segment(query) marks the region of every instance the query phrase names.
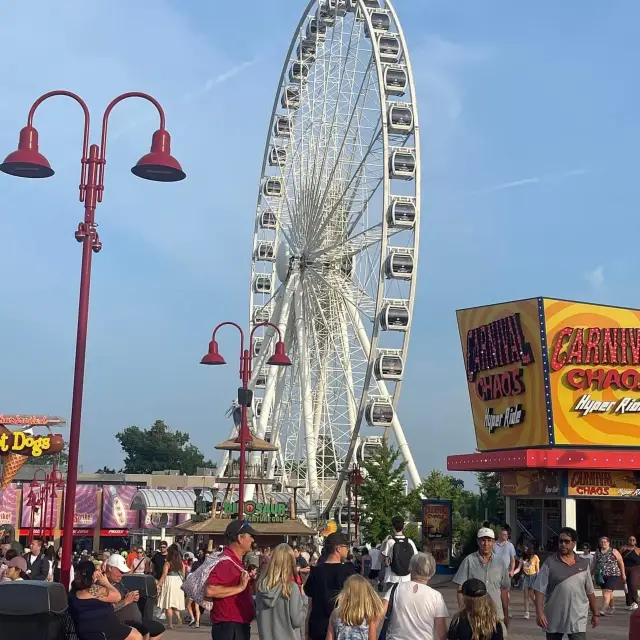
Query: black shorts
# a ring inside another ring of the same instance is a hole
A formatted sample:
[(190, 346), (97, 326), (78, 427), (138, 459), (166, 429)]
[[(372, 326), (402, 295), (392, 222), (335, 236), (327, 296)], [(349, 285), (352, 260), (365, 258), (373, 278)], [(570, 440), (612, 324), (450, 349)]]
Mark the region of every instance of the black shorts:
[(211, 636), (213, 640), (250, 640), (251, 634), (251, 625), (242, 623), (232, 622), (217, 622), (212, 625)]
[(372, 569), (369, 571), (368, 578), (372, 580), (376, 580), (378, 578), (380, 570), (374, 570)]
[(151, 620), (143, 622), (126, 621), (125, 624), (139, 631), (144, 638), (148, 633), (151, 639), (159, 636), (165, 631), (165, 626), (161, 623), (154, 620)]
[(620, 579), (620, 576), (604, 576), (604, 581), (601, 587), (604, 590), (614, 591), (617, 584)]

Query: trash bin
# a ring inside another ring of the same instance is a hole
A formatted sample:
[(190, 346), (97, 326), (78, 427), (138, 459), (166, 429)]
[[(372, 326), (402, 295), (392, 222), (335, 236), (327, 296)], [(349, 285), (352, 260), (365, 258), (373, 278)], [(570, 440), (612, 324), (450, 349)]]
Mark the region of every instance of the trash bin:
[(140, 574), (132, 574), (130, 575), (123, 575), (122, 580), (125, 587), (130, 591), (139, 591), (140, 597), (138, 603), (142, 616), (143, 621), (153, 620), (154, 609), (156, 605), (158, 592), (156, 580), (152, 575)]
[(67, 595), (63, 586), (58, 583), (25, 580), (5, 582), (0, 583), (0, 640), (60, 640), (63, 636), (63, 622), (68, 606)]

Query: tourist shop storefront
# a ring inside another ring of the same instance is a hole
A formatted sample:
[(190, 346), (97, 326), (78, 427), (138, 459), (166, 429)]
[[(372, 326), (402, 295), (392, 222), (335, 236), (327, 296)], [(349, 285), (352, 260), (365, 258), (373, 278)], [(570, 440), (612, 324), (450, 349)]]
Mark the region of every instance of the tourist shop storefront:
[(447, 457), (449, 471), (501, 471), (501, 492), (505, 496), (507, 521), (511, 526), (514, 541), (524, 534), (536, 540), (542, 548), (554, 548), (559, 527), (570, 526), (577, 529), (581, 540), (594, 546), (599, 536), (608, 535), (617, 547), (631, 534), (640, 534), (640, 311), (558, 300), (538, 298), (457, 311), (478, 452)]

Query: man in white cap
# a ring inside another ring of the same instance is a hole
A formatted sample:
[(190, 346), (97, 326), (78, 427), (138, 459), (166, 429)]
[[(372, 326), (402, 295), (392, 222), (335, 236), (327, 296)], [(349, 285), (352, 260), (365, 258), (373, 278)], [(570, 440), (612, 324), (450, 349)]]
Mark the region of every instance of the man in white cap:
[(477, 533), (478, 551), (470, 554), (464, 558), (453, 580), (458, 587), (458, 601), (461, 607), (463, 606), (462, 586), (468, 579), (479, 579), (486, 585), (487, 593), (495, 603), (499, 619), (504, 622), (505, 627), (509, 627), (509, 590), (511, 582), (508, 568), (501, 559), (494, 554), (493, 549), (495, 541), (495, 533), (490, 527), (481, 527)]
[(144, 640), (160, 640), (165, 629), (163, 624), (154, 620), (144, 621), (138, 603), (140, 596), (139, 591), (129, 591), (122, 582), (122, 576), (131, 572), (123, 556), (117, 553), (111, 555), (106, 561), (106, 576), (110, 583), (120, 592), (122, 599), (113, 606), (119, 620), (140, 632)]

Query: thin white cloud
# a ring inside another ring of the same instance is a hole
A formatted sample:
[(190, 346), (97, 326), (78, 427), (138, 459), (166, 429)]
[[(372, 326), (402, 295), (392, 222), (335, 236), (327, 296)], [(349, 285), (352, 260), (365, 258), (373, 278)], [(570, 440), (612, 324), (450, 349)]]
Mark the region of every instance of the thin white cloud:
[(552, 182), (583, 175), (589, 172), (585, 169), (573, 169), (559, 173), (539, 176), (533, 176), (503, 183), (474, 191), (471, 195), (485, 194), (497, 192), (534, 184), (538, 184), (544, 182)]
[(599, 265), (593, 269), (589, 271), (585, 274), (585, 278), (589, 284), (591, 288), (597, 290), (602, 288), (605, 282), (604, 269), (603, 265)]
[[(182, 103), (187, 104), (198, 98), (202, 97), (216, 86), (222, 85), (252, 66), (259, 63), (262, 59), (262, 56), (258, 56), (233, 66), (226, 71), (213, 78), (208, 79), (205, 83), (196, 90), (185, 93), (182, 98)], [(113, 133), (109, 139), (117, 139), (127, 134), (132, 130), (156, 121), (158, 116), (154, 109), (150, 109), (150, 113), (144, 117), (133, 120)]]
[(212, 78), (209, 78), (202, 86), (195, 90), (186, 93), (182, 99), (184, 103), (188, 103), (197, 98), (209, 92), (215, 87), (223, 84), (235, 77), (247, 69), (257, 64), (262, 60), (262, 56), (257, 56), (253, 58), (240, 63), (232, 67), (226, 71)]

